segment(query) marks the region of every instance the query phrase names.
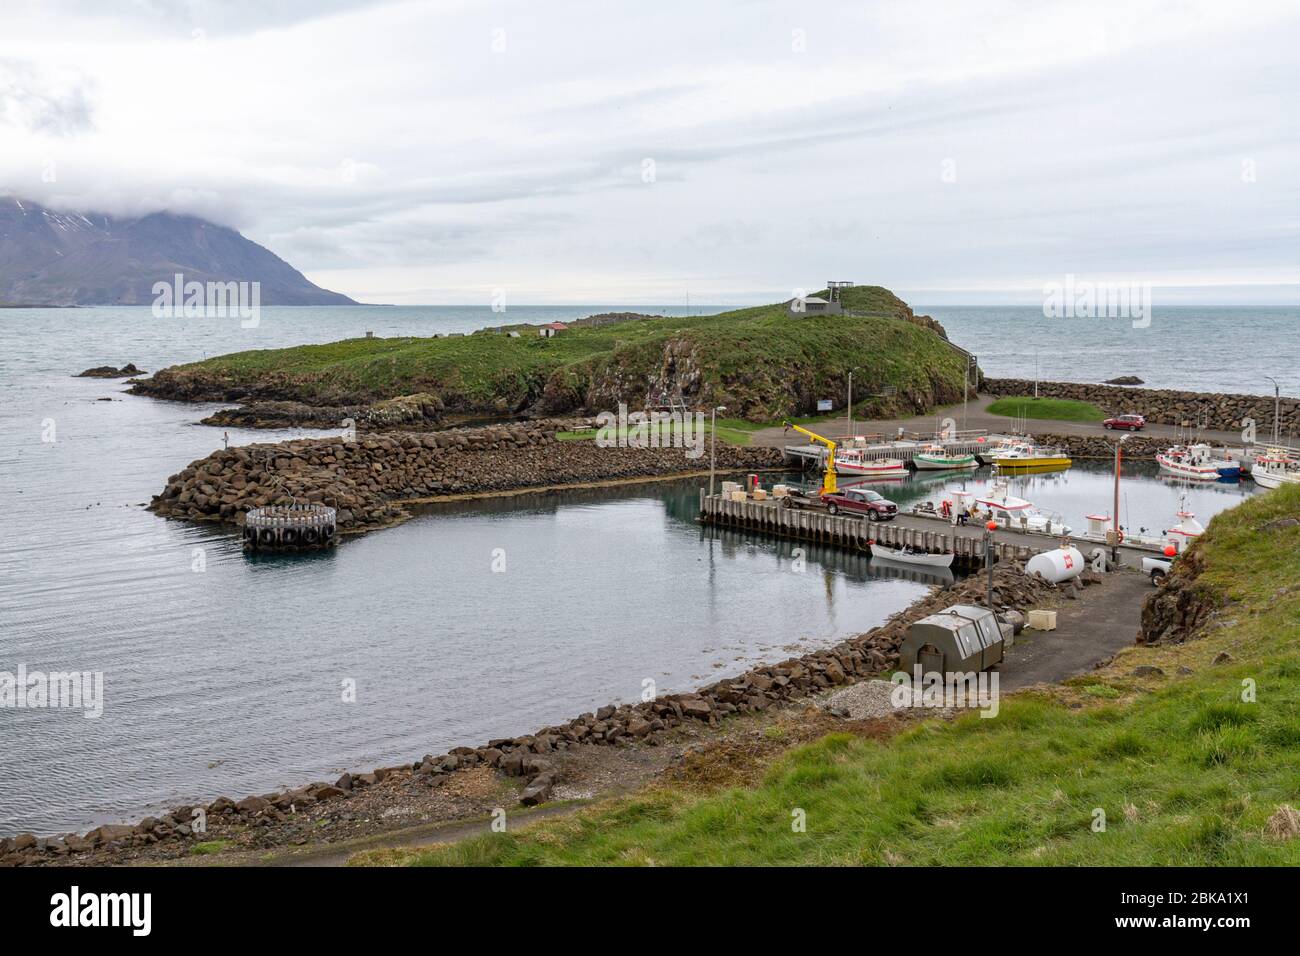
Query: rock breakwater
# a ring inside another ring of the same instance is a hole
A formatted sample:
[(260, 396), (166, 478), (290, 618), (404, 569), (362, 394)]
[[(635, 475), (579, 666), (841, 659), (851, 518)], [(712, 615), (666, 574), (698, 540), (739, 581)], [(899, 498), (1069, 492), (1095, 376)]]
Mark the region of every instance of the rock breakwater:
[[(410, 516), (401, 503), (438, 497), (635, 478), (701, 471), (703, 459), (690, 459), (683, 448), (601, 448), (592, 441), (557, 441), (555, 431), (581, 423), (551, 421), (427, 432), (383, 432), (356, 438), (335, 437), (250, 445), (216, 451), (168, 478), (166, 486), (148, 507), (162, 516), (240, 525), (251, 508), (297, 503), (323, 504), (337, 509), (338, 530), (345, 532), (385, 526)], [(717, 448), (720, 469), (754, 469), (780, 466), (783, 457), (776, 449), (739, 447), (721, 444)]]
[(1126, 460), (1153, 460), (1156, 454), (1168, 448), (1171, 440), (1145, 436), (1139, 433), (1121, 432), (1115, 434), (1091, 435), (1040, 433), (1034, 432), (1034, 440), (1042, 444), (1061, 447), (1073, 458), (1114, 460), (1116, 442), (1128, 435), (1123, 444), (1123, 455)]
[[(1040, 396), (1089, 402), (1103, 409), (1109, 415), (1136, 413), (1144, 415), (1149, 422), (1179, 426), (1195, 426), (1198, 421), (1210, 429), (1231, 431), (1243, 428), (1245, 419), (1254, 420), (1260, 435), (1270, 434), (1274, 417), (1274, 398), (1266, 396), (1213, 393), (1124, 387), (1102, 384), (1038, 382), (1037, 392)], [(982, 391), (995, 397), (1033, 395), (1035, 384), (1032, 380), (989, 378), (982, 383)], [(1280, 433), (1285, 435), (1300, 428), (1300, 399), (1283, 398), (1280, 403)]]

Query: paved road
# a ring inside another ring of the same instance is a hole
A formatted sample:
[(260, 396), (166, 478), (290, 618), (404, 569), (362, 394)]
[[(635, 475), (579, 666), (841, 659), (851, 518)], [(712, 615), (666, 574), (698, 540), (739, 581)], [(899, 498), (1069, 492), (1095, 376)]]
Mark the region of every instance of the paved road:
[[(941, 409), (931, 414), (902, 419), (880, 420), (855, 419), (854, 430), (859, 435), (873, 434), (894, 435), (900, 426), (910, 433), (933, 434), (942, 418), (949, 417), (954, 419), (959, 429), (978, 429), (991, 432), (1007, 432), (1013, 424), (1013, 419), (988, 413), (987, 408), (997, 399), (993, 396), (982, 395), (970, 402), (965, 414), (960, 404)], [(1099, 424), (1033, 419), (1027, 423), (1032, 433), (1104, 436), (1123, 433), (1108, 432)], [(770, 427), (753, 433), (752, 444), (773, 447), (805, 443), (804, 437), (792, 431), (787, 433), (782, 427)], [(1240, 432), (1204, 431), (1203, 438), (1213, 444), (1239, 446), (1242, 442)], [(1139, 435), (1169, 438), (1172, 445), (1179, 434), (1179, 428), (1171, 425), (1149, 424)], [(835, 441), (845, 436), (847, 421), (842, 417), (826, 422), (824, 434)]]
[(1017, 637), (1000, 670), (1000, 690), (1007, 692), (1036, 684), (1057, 682), (1093, 670), (1095, 664), (1134, 644), (1139, 627), (1142, 603), (1152, 590), (1149, 580), (1138, 573), (1119, 572), (1106, 575), (1101, 583), (1087, 587), (1076, 601), (1068, 601), (1058, 610), (1056, 630), (1045, 632), (1025, 630)]

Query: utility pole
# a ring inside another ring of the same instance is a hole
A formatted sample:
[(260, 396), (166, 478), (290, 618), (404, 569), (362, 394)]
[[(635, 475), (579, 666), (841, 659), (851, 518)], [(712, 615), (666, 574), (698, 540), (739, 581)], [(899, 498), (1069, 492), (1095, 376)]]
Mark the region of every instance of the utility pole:
[(1278, 445), (1279, 441), (1280, 401), (1280, 387), (1278, 381), (1269, 376), (1263, 376), (1274, 384), (1275, 392), (1275, 410), (1273, 426), (1273, 444)]
[(1120, 529), (1120, 490), (1122, 455), (1122, 444), (1132, 436), (1131, 433), (1120, 437), (1116, 445), (1114, 471), (1114, 493), (1112, 527), (1113, 534), (1111, 561), (1118, 566), (1119, 562), (1118, 550)]
[(984, 536), (985, 546), (985, 560), (987, 572), (987, 604), (990, 612), (994, 614), (996, 620), (996, 611), (993, 600), (993, 533), (997, 526), (996, 521), (991, 520), (986, 523)]
[(714, 493), (716, 458), (716, 413), (719, 411), (726, 411), (726, 406), (716, 406), (712, 408), (711, 417), (711, 435), (710, 468), (709, 497), (713, 497)]
[(972, 367), (977, 361), (974, 355), (968, 355), (964, 377), (963, 404), (963, 431), (968, 430), (968, 399), (970, 387), (970, 372)]

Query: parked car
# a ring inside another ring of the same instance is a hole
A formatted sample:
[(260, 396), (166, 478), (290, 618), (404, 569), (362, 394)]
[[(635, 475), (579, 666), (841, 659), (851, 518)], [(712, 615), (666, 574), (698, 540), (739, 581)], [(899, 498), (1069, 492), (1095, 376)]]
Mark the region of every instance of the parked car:
[(897, 516), (898, 508), (896, 504), (873, 490), (849, 488), (840, 491), (835, 494), (821, 495), (822, 501), (826, 504), (828, 512), (833, 515), (838, 514), (842, 511), (848, 514), (861, 515), (872, 521), (891, 520)]
[(1146, 422), (1144, 416), (1137, 414), (1124, 414), (1107, 419), (1103, 422), (1103, 426), (1107, 429), (1126, 429), (1132, 431), (1139, 431), (1145, 426)]

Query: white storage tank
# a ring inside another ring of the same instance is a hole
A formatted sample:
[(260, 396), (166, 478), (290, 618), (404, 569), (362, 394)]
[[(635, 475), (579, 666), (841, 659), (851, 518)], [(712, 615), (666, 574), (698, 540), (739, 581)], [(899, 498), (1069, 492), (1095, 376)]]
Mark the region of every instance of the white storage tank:
[(1034, 556), (1026, 563), (1026, 574), (1031, 575), (1037, 574), (1052, 583), (1057, 584), (1078, 577), (1085, 568), (1083, 556), (1077, 548), (1071, 547), (1054, 549)]

